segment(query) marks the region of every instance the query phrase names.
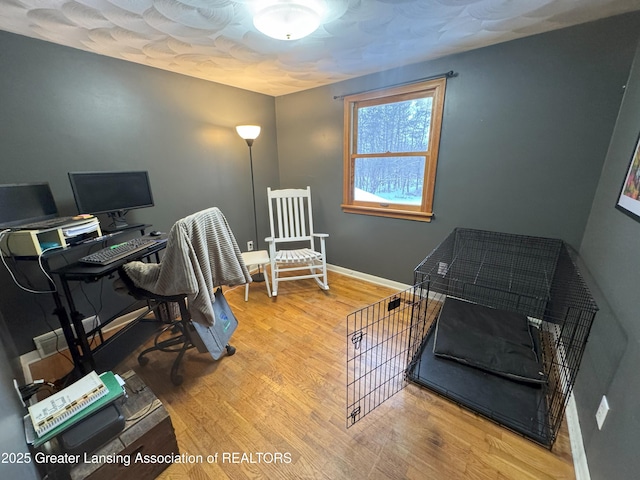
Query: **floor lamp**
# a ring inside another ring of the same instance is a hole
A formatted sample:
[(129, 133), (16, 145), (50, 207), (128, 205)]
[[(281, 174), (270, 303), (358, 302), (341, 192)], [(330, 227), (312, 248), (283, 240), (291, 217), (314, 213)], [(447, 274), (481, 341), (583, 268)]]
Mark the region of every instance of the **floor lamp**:
[[(239, 136), (245, 140), (249, 148), (250, 158), (251, 180), (253, 200), (254, 221), (255, 233), (255, 249), (259, 251), (258, 238), (257, 215), (256, 205), (254, 179), (252, 153), (252, 146), (255, 139), (259, 136), (262, 127), (255, 125), (241, 125), (236, 127), (236, 130)], [(258, 265), (258, 272), (252, 276), (252, 280), (256, 282), (260, 282), (264, 281), (264, 275), (260, 269), (260, 265)]]

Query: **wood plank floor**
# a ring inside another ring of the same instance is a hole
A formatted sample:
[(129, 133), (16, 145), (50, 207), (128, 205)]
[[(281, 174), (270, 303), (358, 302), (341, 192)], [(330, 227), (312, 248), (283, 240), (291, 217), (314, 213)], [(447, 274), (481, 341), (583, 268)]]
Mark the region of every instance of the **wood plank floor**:
[(171, 416), (181, 453), (204, 456), (219, 454), (217, 463), (172, 464), (159, 478), (164, 479), (450, 479), (575, 479), (566, 425), (562, 429), (551, 452), (420, 387), (409, 385), (351, 428), (346, 429), (346, 315), (392, 294), (394, 290), (330, 272), (330, 290), (323, 293), (312, 280), (281, 283), (277, 299), (268, 298), (263, 284), (252, 284), (249, 301), (244, 303), (244, 287), (228, 290), (225, 294), (240, 324), (232, 339), (238, 353), (215, 362), (207, 355), (190, 350), (183, 363), (184, 384), (178, 387), (171, 385), (168, 374), (174, 355), (154, 352), (145, 368), (138, 366), (135, 353), (118, 367), (118, 371), (135, 370), (164, 404)]

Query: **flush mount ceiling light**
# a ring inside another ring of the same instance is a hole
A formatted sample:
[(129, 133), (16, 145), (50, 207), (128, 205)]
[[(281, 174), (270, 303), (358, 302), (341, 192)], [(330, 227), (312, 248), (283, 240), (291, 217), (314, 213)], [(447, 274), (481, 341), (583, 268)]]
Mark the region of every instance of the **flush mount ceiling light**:
[(276, 39), (285, 40), (294, 40), (302, 38), (310, 34), (316, 30), (320, 24), (324, 10), (323, 2), (316, 0), (281, 0), (277, 1), (266, 2), (258, 7), (254, 16), (254, 25), (259, 31), (268, 36)]

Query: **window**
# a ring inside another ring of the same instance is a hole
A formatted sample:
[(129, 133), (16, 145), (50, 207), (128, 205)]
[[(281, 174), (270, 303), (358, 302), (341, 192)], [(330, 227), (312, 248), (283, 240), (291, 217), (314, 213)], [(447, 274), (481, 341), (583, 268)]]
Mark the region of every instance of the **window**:
[(343, 208), (345, 212), (427, 221), (433, 217), (433, 200), (446, 80), (443, 78), (424, 82), (348, 96), (344, 98), (345, 119)]

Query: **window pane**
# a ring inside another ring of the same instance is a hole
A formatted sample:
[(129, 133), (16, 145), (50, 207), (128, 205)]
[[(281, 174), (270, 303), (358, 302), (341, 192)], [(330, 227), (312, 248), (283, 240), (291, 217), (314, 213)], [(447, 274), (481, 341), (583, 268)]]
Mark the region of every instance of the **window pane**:
[(357, 153), (363, 154), (372, 153), (401, 152), (412, 152), (427, 151), (433, 99), (431, 97), (357, 108), (358, 131), (357, 142)]
[(355, 158), (354, 179), (354, 200), (398, 204), (421, 205), (425, 165), (425, 157), (406, 157), (363, 158)]

